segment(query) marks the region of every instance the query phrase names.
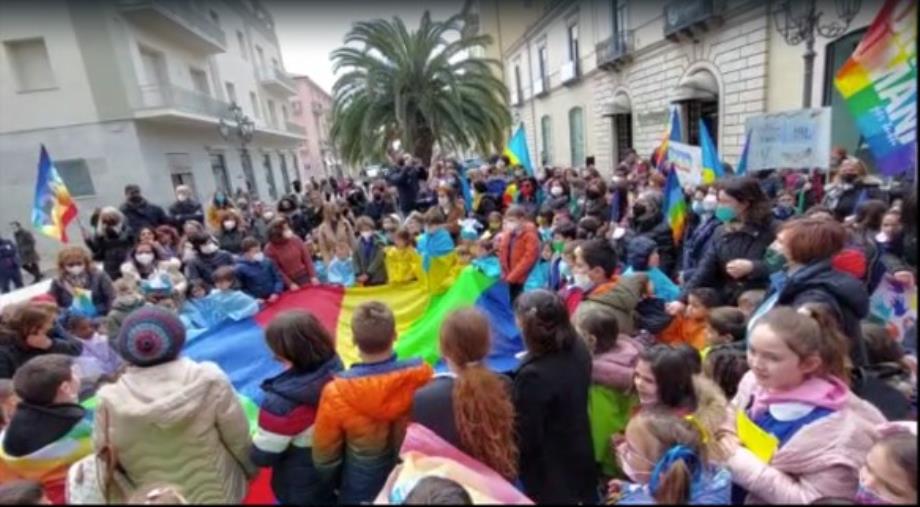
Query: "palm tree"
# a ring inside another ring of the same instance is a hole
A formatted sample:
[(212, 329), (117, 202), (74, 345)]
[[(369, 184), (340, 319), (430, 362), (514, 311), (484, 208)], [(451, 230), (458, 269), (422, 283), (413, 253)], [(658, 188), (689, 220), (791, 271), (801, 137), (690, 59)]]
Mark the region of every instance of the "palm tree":
[[(355, 164), (368, 160), (380, 160), (394, 141), (399, 140), (402, 146), (427, 163), (431, 158), (435, 143), (444, 151), (473, 147), (486, 154), (500, 149), (511, 120), (507, 105), (507, 90), (502, 81), (493, 75), (491, 65), (501, 65), (493, 59), (468, 57), (469, 50), (491, 44), (491, 37), (487, 35), (471, 36), (464, 31), (467, 9), (443, 22), (433, 22), (426, 10), (416, 31), (410, 32), (399, 17), (389, 21), (381, 19), (356, 23), (345, 38), (345, 45), (332, 53), (335, 72), (344, 71), (335, 83), (331, 136), (348, 162)], [(458, 38), (448, 42), (448, 34), (456, 33)]]

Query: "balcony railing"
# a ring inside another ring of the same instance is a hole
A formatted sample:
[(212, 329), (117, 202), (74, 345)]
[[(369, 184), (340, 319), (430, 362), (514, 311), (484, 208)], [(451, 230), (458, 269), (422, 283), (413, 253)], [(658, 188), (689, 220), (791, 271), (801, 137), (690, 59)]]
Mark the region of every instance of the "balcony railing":
[(197, 91), (185, 89), (171, 84), (157, 84), (155, 85), (140, 85), (139, 90), (139, 100), (134, 109), (141, 111), (150, 110), (173, 110), (185, 113), (211, 117), (215, 119), (227, 115), (230, 105), (211, 96)]
[(628, 30), (624, 31), (617, 31), (609, 38), (601, 42), (596, 45), (596, 62), (598, 67), (617, 70), (621, 64), (622, 65), (630, 60), (630, 55), (634, 49), (634, 30)]
[(201, 50), (210, 53), (218, 53), (226, 51), (226, 36), (222, 29), (214, 22), (205, 15), (194, 9), (189, 2), (178, 0), (116, 0), (116, 4), (126, 18), (139, 25), (154, 30), (163, 30), (171, 37), (177, 37)]
[(261, 83), (272, 91), (277, 93), (289, 95), (296, 94), (296, 84), (295, 80), (278, 68), (258, 68), (257, 73)]
[(293, 122), (289, 121), (285, 123), (286, 131), (300, 136), (305, 136), (305, 130), (303, 126)]
[(713, 25), (721, 22), (720, 12), (725, 8), (724, 0), (672, 0), (664, 6), (664, 36), (669, 39), (676, 40), (684, 36), (694, 39), (697, 31), (706, 31)]

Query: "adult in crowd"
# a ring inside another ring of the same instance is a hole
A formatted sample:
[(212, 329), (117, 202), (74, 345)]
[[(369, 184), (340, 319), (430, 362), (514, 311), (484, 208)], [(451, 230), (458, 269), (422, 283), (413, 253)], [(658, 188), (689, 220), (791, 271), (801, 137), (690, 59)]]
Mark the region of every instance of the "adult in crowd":
[(13, 289), (18, 289), (23, 287), (23, 283), (21, 271), (21, 266), (17, 247), (13, 241), (0, 235), (0, 293), (5, 294), (11, 291), (11, 284)]
[(204, 233), (198, 233), (189, 237), (189, 241), (194, 249), (194, 257), (185, 264), (186, 276), (189, 282), (200, 281), (208, 288), (213, 286), (213, 274), (221, 266), (234, 266), (235, 262), (231, 253), (220, 249), (218, 242), (214, 237)]
[(127, 222), (128, 227), (137, 232), (144, 227), (153, 228), (170, 223), (169, 219), (164, 211), (160, 206), (150, 203), (144, 198), (138, 185), (134, 184), (130, 184), (125, 187), (125, 193), (126, 201), (121, 205), (120, 210), (124, 215)]
[(465, 207), (462, 198), (458, 198), (456, 193), (449, 186), (439, 186), (437, 190), (437, 207), (446, 219), (446, 228), (456, 242), (459, 237), (460, 231), (460, 221), (466, 216)]
[[(191, 504), (218, 503), (240, 504), (247, 492), (249, 480), (256, 471), (249, 459), (250, 436), (248, 421), (237, 396), (225, 373), (212, 363), (200, 363), (179, 356), (186, 339), (186, 330), (178, 317), (168, 310), (155, 306), (145, 306), (128, 316), (115, 340), (115, 346), (129, 365), (117, 382), (102, 387), (98, 392), (93, 437), (94, 451), (118, 462), (112, 473), (137, 485), (158, 481), (177, 486)], [(108, 502), (123, 502), (125, 492), (114, 486), (107, 493)]]
[(136, 237), (132, 230), (126, 226), (125, 217), (119, 210), (113, 207), (105, 207), (100, 212), (95, 232), (88, 238), (84, 231), (84, 241), (93, 254), (93, 259), (102, 262), (105, 273), (113, 280), (117, 279), (121, 276), (120, 267), (135, 244)]
[(610, 205), (607, 200), (607, 187), (603, 180), (599, 178), (589, 182), (587, 187), (585, 196), (586, 198), (584, 212), (584, 216), (590, 216), (602, 221), (607, 221), (610, 217)]
[(769, 200), (765, 197), (757, 180), (749, 177), (734, 177), (726, 180), (719, 191), (719, 203), (714, 214), (722, 223), (714, 233), (710, 244), (692, 277), (684, 283), (681, 301), (669, 303), (669, 309), (673, 314), (683, 310), (687, 292), (697, 287), (707, 287), (715, 289), (720, 295), (723, 304), (735, 305), (739, 296), (746, 290), (767, 288), (769, 284), (769, 272), (763, 260), (768, 247), (775, 239), (776, 225)]
[(500, 205), (497, 199), (489, 194), (487, 184), (481, 180), (473, 181), (472, 198), (472, 205), (473, 215), (476, 219), (483, 227), (484, 229), (488, 229), (489, 223), (489, 216), (494, 212), (500, 211)]
[[(58, 275), (53, 279), (49, 292), (59, 307), (65, 309), (75, 309), (91, 317), (103, 317), (109, 313), (115, 298), (115, 293), (111, 279), (106, 273), (97, 269), (92, 262), (89, 254), (84, 248), (77, 246), (70, 246), (63, 249), (59, 252), (57, 261)], [(82, 306), (86, 295), (92, 303), (92, 307)], [(76, 297), (78, 305), (73, 305)]]
[(420, 168), (410, 163), (408, 155), (399, 159), (396, 165), (387, 176), (388, 181), (397, 189), (399, 197), (399, 207), (402, 214), (406, 216), (416, 209), (416, 203), (419, 191), (419, 182), (424, 179), (423, 172)]
[(553, 212), (569, 209), (571, 200), (569, 186), (565, 179), (557, 177), (552, 179), (548, 183), (548, 197), (544, 200), (541, 208), (541, 212)]
[(516, 199), (516, 203), (524, 208), (525, 212), (530, 216), (537, 216), (540, 210), (540, 205), (542, 201), (542, 197), (538, 191), (539, 185), (534, 177), (527, 177), (521, 181), (518, 195)]
[(176, 229), (173, 226), (165, 225), (157, 228), (155, 232), (157, 244), (162, 248), (167, 257), (172, 258), (178, 258), (180, 253), (179, 249), (180, 237)]
[(718, 204), (718, 197), (713, 193), (706, 193), (705, 196), (696, 196), (692, 202), (691, 209), (694, 216), (692, 220), (693, 224), (685, 238), (683, 246), (683, 253), (679, 272), (681, 280), (685, 281), (690, 279), (708, 247), (713, 236), (721, 221), (715, 217), (715, 210)]
[(33, 278), (32, 283), (38, 283), (43, 277), (40, 267), (40, 258), (38, 254), (34, 235), (29, 231), (23, 228), (19, 221), (12, 221), (11, 226), (13, 231), (13, 235), (18, 251), (22, 269), (29, 273)]
[(296, 290), (302, 286), (319, 283), (309, 247), (293, 232), (286, 218), (278, 217), (268, 226), (268, 242), (264, 249), (265, 256), (277, 266), (286, 287), (292, 290)]
[(242, 242), (246, 234), (245, 226), (241, 214), (238, 210), (229, 209), (223, 210), (220, 214), (220, 220), (221, 226), (217, 236), (220, 248), (235, 255), (242, 254)]
[(286, 218), (293, 232), (300, 238), (305, 238), (310, 231), (302, 213), (293, 199), (284, 196), (278, 203), (277, 208), (278, 214)]
[(323, 213), (323, 220), (315, 236), (318, 246), (320, 255), (327, 267), (335, 255), (336, 245), (340, 243), (346, 243), (352, 246), (355, 237), (354, 230), (351, 224), (342, 214), (342, 205), (335, 203), (328, 203), (324, 206)]
[(176, 201), (168, 208), (171, 225), (177, 229), (181, 229), (182, 225), (189, 220), (194, 220), (201, 223), (204, 223), (204, 215), (202, 207), (200, 203), (193, 199), (193, 194), (191, 188), (185, 185), (180, 185), (175, 188)]
[(121, 267), (122, 275), (131, 277), (137, 282), (150, 279), (158, 270), (160, 263), (167, 260), (152, 244), (144, 242), (138, 242), (134, 249), (130, 252)]
[(515, 315), (527, 351), (514, 378), (513, 397), (516, 412), (520, 477), (525, 493), (536, 503), (596, 503), (596, 474), (588, 413), (588, 391), (591, 381), (591, 356), (584, 342), (577, 335), (562, 300), (545, 289), (522, 294), (515, 307)]
[(383, 216), (389, 215), (396, 212), (396, 206), (387, 197), (386, 183), (382, 180), (377, 180), (371, 186), (371, 199), (364, 208), (364, 214), (372, 219), (375, 224), (379, 225)]
[(840, 164), (836, 180), (826, 188), (823, 204), (832, 210), (836, 219), (842, 221), (848, 216), (854, 213), (857, 205), (861, 200), (870, 199), (882, 199), (884, 195), (877, 180), (869, 176), (866, 166), (860, 159), (853, 157), (847, 157)]
[(64, 332), (56, 320), (57, 312), (53, 302), (37, 303), (34, 300), (7, 306), (4, 310), (4, 317), (0, 325), (0, 379), (11, 379), (19, 368), (33, 358), (50, 354), (63, 354), (71, 356), (79, 356), (83, 350), (83, 345), (79, 340)]
[(635, 234), (648, 237), (655, 242), (660, 261), (659, 269), (670, 276), (676, 266), (677, 253), (671, 228), (663, 213), (663, 195), (658, 190), (646, 190), (639, 195), (632, 207), (632, 230)]
[(212, 231), (216, 231), (220, 230), (220, 212), (234, 207), (232, 202), (228, 197), (225, 191), (218, 189), (214, 194), (206, 210), (206, 221), (205, 225)]
[(323, 219), (323, 212), (324, 204), (323, 193), (319, 190), (314, 189), (309, 191), (303, 210), (304, 218), (308, 229), (311, 233), (318, 229)]

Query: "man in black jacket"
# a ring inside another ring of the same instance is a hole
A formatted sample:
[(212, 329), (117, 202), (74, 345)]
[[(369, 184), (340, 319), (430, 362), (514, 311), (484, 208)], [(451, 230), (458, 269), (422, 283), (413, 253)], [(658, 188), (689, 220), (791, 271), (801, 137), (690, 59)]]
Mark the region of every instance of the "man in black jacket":
[(392, 170), (388, 176), (389, 182), (396, 187), (399, 195), (399, 205), (401, 213), (406, 216), (415, 210), (419, 189), (419, 180), (422, 178), (420, 168), (411, 166), (407, 162), (405, 156), (398, 161), (397, 166)]
[(130, 184), (125, 187), (126, 202), (120, 207), (120, 211), (124, 214), (129, 228), (136, 233), (145, 227), (152, 228), (170, 223), (163, 209), (159, 206), (149, 203), (141, 194), (141, 190), (139, 186), (135, 184)]
[(180, 185), (175, 190), (177, 200), (169, 208), (169, 216), (171, 223), (178, 231), (182, 231), (183, 224), (189, 220), (194, 220), (204, 225), (204, 214), (201, 204), (196, 201), (192, 198), (192, 191), (188, 186)]

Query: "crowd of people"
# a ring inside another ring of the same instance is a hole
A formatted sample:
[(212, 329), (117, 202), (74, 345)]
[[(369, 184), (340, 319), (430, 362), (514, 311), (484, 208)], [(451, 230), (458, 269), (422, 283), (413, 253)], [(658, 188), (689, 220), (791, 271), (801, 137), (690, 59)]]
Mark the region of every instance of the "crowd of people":
[[(241, 503), (259, 469), (270, 468), (273, 494), (281, 504), (366, 503), (468, 503), (524, 497), (539, 504), (917, 503), (916, 327), (895, 331), (870, 315), (870, 296), (885, 279), (913, 288), (917, 256), (916, 190), (875, 180), (860, 160), (835, 149), (829, 172), (782, 169), (726, 178), (709, 185), (686, 189), (686, 227), (675, 235), (665, 209), (666, 172), (631, 153), (607, 176), (595, 168), (543, 168), (537, 176), (501, 157), (467, 170), (452, 160), (435, 160), (429, 168), (410, 156), (398, 157), (384, 178), (297, 183), (274, 205), (220, 190), (202, 206), (183, 185), (167, 208), (148, 202), (137, 185), (126, 186), (124, 204), (94, 211), (82, 245), (62, 249), (48, 294), (3, 309), (0, 337), (0, 503)], [(199, 331), (251, 316), (287, 292), (317, 285), (366, 287), (429, 280), (431, 258), (449, 255), (453, 273), (472, 269), (505, 282), (524, 348), (514, 371), (498, 374), (487, 367), (492, 337), (489, 319), (475, 307), (457, 309), (444, 318), (436, 337), (446, 369), (438, 374), (422, 359), (397, 359), (393, 346), (398, 337), (393, 309), (373, 300), (356, 307), (350, 326), (361, 361), (346, 366), (336, 352), (333, 335), (308, 308), (284, 311), (268, 323), (263, 340), (284, 371), (267, 379), (254, 433), (225, 371), (182, 356), (185, 341)], [(14, 223), (15, 241), (0, 239), (2, 285), (21, 285), (21, 268), (40, 278), (32, 234)], [(418, 477), (407, 472), (403, 442), (419, 443), (464, 472)]]

